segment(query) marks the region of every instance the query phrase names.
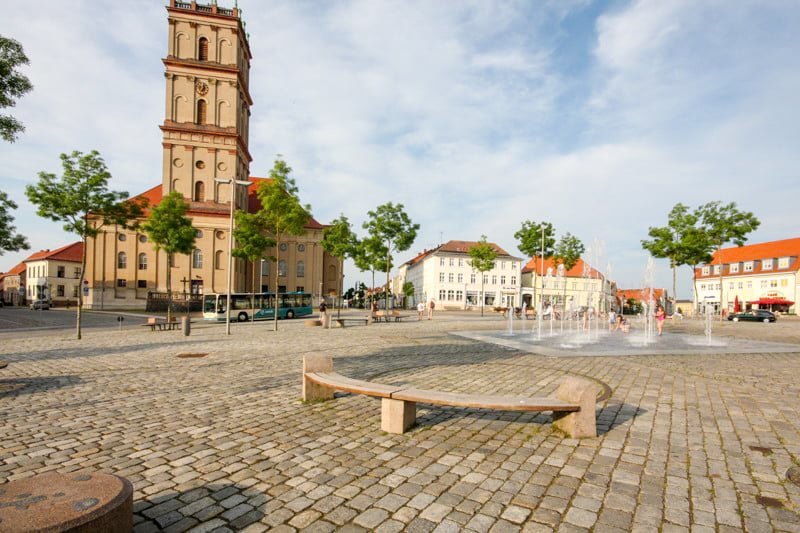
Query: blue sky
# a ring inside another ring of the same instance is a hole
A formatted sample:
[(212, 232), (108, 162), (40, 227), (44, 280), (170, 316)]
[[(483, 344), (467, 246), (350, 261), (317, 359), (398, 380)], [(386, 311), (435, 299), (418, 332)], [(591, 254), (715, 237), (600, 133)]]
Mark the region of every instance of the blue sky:
[[(252, 46), (251, 92), (254, 99), (250, 143), (253, 175), (266, 175), (276, 154), (283, 154), (292, 167), (303, 199), (323, 223), (343, 213), (360, 226), (369, 210), (386, 201), (402, 202), (422, 230), (412, 249), (398, 257), (403, 260), (443, 239), (476, 240), (482, 234), (519, 256), (513, 235), (524, 219), (552, 221), (560, 233), (569, 231), (600, 251), (597, 263), (624, 287), (641, 286), (647, 257), (639, 245), (651, 225), (662, 225), (675, 202), (697, 205), (712, 200), (735, 201), (761, 218), (763, 226), (750, 237), (753, 242), (798, 236), (800, 93), (800, 4), (788, 1), (712, 1), (656, 0), (595, 2), (584, 0), (497, 2), (263, 2), (240, 0)], [(43, 170), (59, 172), (59, 152), (98, 149), (111, 167), (113, 188), (138, 193), (161, 181), (160, 123), (163, 119), (163, 58), (166, 52), (166, 12), (161, 2), (72, 2), (42, 1), (32, 11), (26, 1), (6, 1), (0, 34), (20, 40), (32, 61), (26, 72), (36, 87), (11, 111), (28, 126), (15, 144), (0, 143), (0, 186), (20, 204), (16, 224), (36, 249), (57, 247), (72, 240), (52, 223), (37, 218), (22, 191)], [(657, 262), (659, 285), (672, 287), (666, 262)], [(7, 270), (25, 254), (0, 255), (0, 270)], [(684, 269), (678, 296), (689, 296), (689, 270)], [(368, 277), (348, 266), (346, 284)]]

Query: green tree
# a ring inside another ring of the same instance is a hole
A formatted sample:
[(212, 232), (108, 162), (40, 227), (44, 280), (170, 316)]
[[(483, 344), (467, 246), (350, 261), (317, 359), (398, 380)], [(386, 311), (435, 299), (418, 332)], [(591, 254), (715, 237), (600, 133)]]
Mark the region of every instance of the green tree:
[(354, 248), (353, 259), (356, 266), (361, 272), (370, 271), (372, 275), (372, 285), (370, 289), (370, 304), (374, 303), (375, 271), (384, 271), (391, 268), (392, 264), (387, 262), (388, 252), (384, 244), (379, 238), (373, 237), (367, 237), (361, 240), (357, 240)]
[(673, 292), (673, 302), (677, 293), (677, 286), (676, 273), (679, 266), (687, 264), (687, 244), (688, 238), (696, 228), (698, 221), (697, 215), (691, 211), (689, 207), (679, 202), (672, 209), (668, 215), (667, 225), (663, 227), (649, 227), (648, 234), (652, 239), (641, 241), (642, 247), (654, 257), (668, 259), (672, 270)]
[(0, 191), (0, 255), (9, 251), (15, 252), (21, 250), (26, 250), (30, 247), (26, 237), (15, 233), (16, 228), (13, 224), (15, 218), (11, 215), (10, 211), (18, 208), (17, 204), (8, 197), (7, 193)]
[(244, 211), (235, 211), (235, 218), (234, 240), (235, 244), (231, 255), (251, 262), (253, 270), (252, 283), (252, 306), (253, 311), (251, 321), (254, 325), (256, 312), (255, 305), (255, 293), (261, 291), (256, 289), (257, 274), (259, 273), (260, 262), (266, 250), (276, 244), (276, 240), (266, 234), (267, 230), (264, 222), (262, 213), (248, 213)]
[[(292, 172), (291, 168), (279, 155), (269, 173), (270, 180), (262, 182), (257, 189), (257, 195), (261, 203), (260, 213), (263, 217), (264, 224), (267, 231), (274, 237), (276, 249), (276, 255), (273, 259), (277, 266), (280, 260), (280, 245), (285, 236), (297, 236), (305, 234), (305, 227), (311, 216), (311, 208), (309, 204), (303, 205), (299, 200), (298, 189), (293, 178), (288, 175)], [(274, 284), (275, 301), (273, 331), (277, 331), (279, 306), (278, 291), (280, 273), (276, 267), (275, 286)]]
[[(350, 222), (342, 213), (339, 218), (333, 220), (329, 226), (323, 230), (323, 239), (321, 243), (323, 249), (341, 261), (339, 285), (337, 292), (341, 298), (343, 288), (343, 274), (344, 260), (349, 257), (353, 258), (356, 248), (357, 238), (353, 231)], [(337, 317), (340, 317), (341, 302), (337, 307)]]
[[(27, 77), (18, 71), (18, 67), (29, 64), (29, 60), (25, 54), (22, 46), (18, 41), (0, 36), (0, 109), (15, 107), (17, 98), (32, 90), (33, 86)], [(0, 135), (6, 142), (14, 142), (18, 134), (24, 131), (24, 126), (16, 119), (10, 115), (0, 115)]]
[(415, 295), (415, 288), (412, 282), (407, 281), (403, 284), (402, 291), (405, 297), (404, 302), (404, 308), (407, 308), (407, 303), (410, 298)]
[(520, 242), (518, 249), (524, 254), (529, 257), (550, 257), (553, 255), (556, 242), (555, 235), (555, 229), (551, 223), (543, 221), (539, 223), (527, 220), (522, 223), (521, 229), (516, 232), (513, 236)]
[[(372, 237), (380, 240), (384, 245), (386, 252), (385, 260), (386, 284), (387, 290), (389, 285), (389, 275), (393, 260), (392, 253), (408, 250), (416, 238), (420, 225), (414, 224), (404, 210), (404, 205), (390, 202), (379, 206), (373, 211), (368, 212), (369, 219), (362, 225)], [(388, 289), (385, 294), (386, 301), (385, 307), (388, 311)]]
[[(558, 242), (555, 247), (553, 256), (554, 260), (563, 265), (566, 272), (572, 269), (578, 262), (585, 251), (585, 247), (582, 242), (577, 238), (567, 231)], [(562, 305), (562, 315), (566, 308), (566, 282), (564, 282), (564, 293)]]
[(172, 297), (171, 282), (171, 273), (174, 254), (188, 255), (192, 253), (195, 248), (196, 231), (192, 225), (192, 221), (186, 214), (190, 206), (178, 191), (172, 191), (160, 201), (160, 203), (152, 208), (150, 215), (142, 227), (156, 250), (163, 250), (167, 257), (166, 280), (168, 304), (167, 309), (167, 321), (171, 320)]
[[(538, 259), (541, 265), (544, 257), (552, 257), (554, 251), (556, 242), (555, 235), (555, 229), (551, 223), (543, 221), (539, 223), (527, 220), (522, 223), (521, 229), (514, 234), (515, 238), (520, 242), (518, 248), (524, 255)], [(533, 302), (536, 302), (536, 274), (533, 275), (533, 290), (534, 288)]]
[[(78, 151), (60, 155), (63, 171), (61, 178), (52, 173), (40, 172), (37, 183), (26, 187), (26, 195), (31, 203), (37, 206), (37, 215), (62, 223), (65, 231), (78, 235), (83, 243), (79, 287), (83, 287), (85, 272), (87, 239), (96, 237), (105, 225), (115, 225), (128, 229), (136, 229), (139, 223), (137, 219), (142, 216), (142, 210), (145, 205), (143, 201), (125, 201), (128, 197), (128, 192), (117, 192), (108, 190), (108, 182), (111, 176), (104, 161), (98, 152), (94, 150), (87, 154)], [(79, 290), (76, 323), (77, 338), (81, 340), (81, 312), (83, 300), (81, 288)]]
[[(722, 310), (723, 300), (723, 284), (722, 279), (724, 267), (721, 254), (721, 248), (730, 242), (742, 247), (747, 240), (747, 235), (755, 230), (760, 226), (760, 222), (753, 213), (739, 210), (735, 202), (724, 204), (718, 201), (713, 201), (700, 206), (696, 214), (700, 220), (702, 229), (708, 244), (716, 253), (717, 262), (720, 266), (719, 278), (720, 296), (720, 310)], [(722, 318), (722, 313), (720, 313), (720, 321)]]
[(484, 294), (484, 273), (489, 271), (494, 267), (498, 252), (492, 245), (487, 242), (487, 235), (482, 235), (479, 241), (468, 250), (468, 255), (470, 256), (472, 268), (480, 273), (481, 281), (481, 316), (483, 316), (485, 299)]

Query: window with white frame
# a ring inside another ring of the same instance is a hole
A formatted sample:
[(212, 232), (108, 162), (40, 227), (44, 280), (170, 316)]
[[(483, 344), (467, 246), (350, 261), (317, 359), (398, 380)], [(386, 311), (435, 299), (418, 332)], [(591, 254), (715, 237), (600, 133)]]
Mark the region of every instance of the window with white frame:
[(445, 266), (445, 259), (446, 258), (442, 257), (440, 259), (440, 266)]
[(752, 272), (754, 267), (754, 262), (750, 261), (744, 263), (744, 272)]
[(777, 280), (770, 280), (770, 287), (772, 288), (776, 288), (777, 286)]
[(753, 282), (751, 281), (747, 281), (747, 288), (750, 289), (753, 287)]
[(737, 263), (731, 263), (729, 267), (729, 272), (734, 273), (738, 273), (739, 271), (739, 264)]
[(448, 290), (447, 293), (447, 300), (449, 301), (453, 301), (454, 299), (454, 291), (452, 290)]
[(463, 277), (464, 277), (462, 273), (460, 273), (457, 275), (457, 279), (458, 283), (463, 283)]
[(448, 276), (448, 281), (449, 283), (453, 283), (454, 281), (454, 275), (453, 273), (449, 273)]
[(464, 260), (462, 259), (464, 258), (459, 258), (458, 261), (458, 265), (459, 267), (463, 267)]
[(729, 289), (734, 289), (734, 282), (730, 282), (729, 285)]
[(739, 289), (743, 289), (743, 282), (739, 281), (741, 282), (738, 282), (738, 287)]
[(501, 285), (505, 285), (506, 283), (506, 277), (507, 276), (503, 275), (500, 277), (500, 281)]
[(714, 274), (720, 274), (722, 269), (722, 266), (720, 265), (714, 265)]
[(767, 280), (761, 280), (760, 285), (761, 288), (766, 288), (767, 286)]
[(497, 277), (496, 275), (492, 275), (492, 285), (496, 285), (497, 283)]
[(445, 273), (443, 272), (442, 271), (439, 275), (439, 282), (444, 282), (445, 280)]
[(463, 299), (463, 291), (459, 290), (457, 291), (456, 292), (456, 301), (462, 301)]
[(710, 267), (708, 266), (704, 266), (702, 269), (702, 275), (708, 275), (710, 272)]
[(446, 292), (445, 290), (440, 290), (439, 293), (439, 299), (440, 301), (444, 301), (445, 300)]
[(483, 277), (483, 283), (486, 284), (488, 283), (489, 277), (488, 275), (484, 274)]
[(783, 257), (778, 259), (778, 268), (788, 268), (789, 266), (789, 257)]
[(762, 262), (762, 269), (765, 270), (769, 270), (773, 269), (773, 260), (771, 259), (764, 259)]
[(473, 272), (470, 276), (470, 282), (471, 284), (475, 284), (476, 282), (476, 274), (474, 273)]
[(516, 285), (516, 276), (511, 276), (511, 285)]
[(455, 262), (454, 258), (451, 257), (449, 260), (449, 266), (454, 266)]

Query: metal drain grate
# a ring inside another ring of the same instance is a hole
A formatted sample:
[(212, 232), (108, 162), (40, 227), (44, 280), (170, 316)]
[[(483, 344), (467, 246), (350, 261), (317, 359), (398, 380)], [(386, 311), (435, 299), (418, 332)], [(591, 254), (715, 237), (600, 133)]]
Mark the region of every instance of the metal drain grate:
[(204, 357), (208, 355), (208, 353), (184, 353), (182, 354), (178, 354), (177, 357), (180, 358), (200, 358)]
[(786, 475), (787, 479), (796, 485), (800, 486), (800, 466), (793, 466), (788, 469)]

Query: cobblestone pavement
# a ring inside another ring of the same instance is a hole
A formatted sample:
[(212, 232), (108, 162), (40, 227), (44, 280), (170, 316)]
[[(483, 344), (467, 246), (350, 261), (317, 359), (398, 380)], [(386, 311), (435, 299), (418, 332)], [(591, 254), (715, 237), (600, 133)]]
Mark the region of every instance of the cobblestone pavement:
[[(800, 462), (799, 378), (800, 354), (785, 354), (560, 358), (544, 357), (450, 335), (449, 330), (504, 327), (499, 319), (438, 315), (436, 320), (328, 330), (305, 327), (302, 321), (282, 322), (277, 334), (267, 324), (235, 325), (232, 338), (224, 338), (222, 326), (198, 326), (187, 339), (176, 332), (90, 330), (80, 342), (63, 334), (0, 336), (0, 358), (10, 363), (0, 373), (0, 483), (49, 471), (101, 470), (127, 476), (135, 485), (135, 531), (289, 530), (473, 531), (657, 531), (800, 531), (800, 488), (786, 479), (787, 468)], [(381, 433), (379, 400), (340, 393), (334, 401), (304, 405), (299, 401), (303, 353), (333, 353), (336, 370), (353, 377), (446, 390), (538, 395), (551, 393), (565, 374), (588, 375), (612, 387), (612, 397), (598, 406), (599, 438), (579, 440), (565, 438), (550, 427), (551, 415), (418, 406), (418, 426), (404, 436)], [(208, 355), (179, 359), (178, 354)]]

